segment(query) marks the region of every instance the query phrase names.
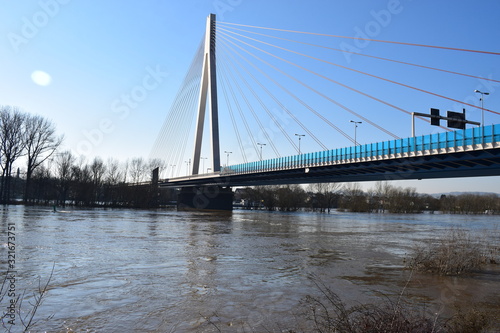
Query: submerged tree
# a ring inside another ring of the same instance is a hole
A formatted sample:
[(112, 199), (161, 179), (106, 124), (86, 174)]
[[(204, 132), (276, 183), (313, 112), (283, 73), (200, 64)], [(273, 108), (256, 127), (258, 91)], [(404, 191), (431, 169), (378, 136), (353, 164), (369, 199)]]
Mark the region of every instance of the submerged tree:
[(73, 168), (76, 160), (70, 151), (65, 151), (57, 155), (55, 163), (56, 163), (56, 175), (58, 179), (58, 184), (59, 200), (60, 204), (64, 207), (66, 203), (68, 196), (71, 182), (74, 176)]
[(25, 117), (24, 126), (24, 137), (27, 163), (24, 199), (26, 203), (30, 191), (32, 175), (36, 168), (53, 155), (62, 142), (63, 138), (62, 136), (58, 137), (55, 132), (55, 125), (47, 119), (37, 115), (33, 116), (29, 115)]
[(2, 161), (1, 166), (2, 170), (1, 191), (1, 201), (5, 203), (10, 200), (11, 191), (10, 187), (11, 183), (12, 167), (14, 162), (23, 154), (25, 146), (23, 126), (26, 116), (16, 107), (13, 108), (9, 106), (0, 106), (0, 150)]
[(308, 185), (308, 191), (314, 195), (311, 198), (311, 205), (313, 209), (318, 209), (322, 212), (326, 211), (330, 212), (330, 209), (334, 207), (335, 203), (338, 199), (339, 193), (342, 187), (341, 183), (316, 183)]
[(106, 171), (106, 167), (103, 162), (101, 158), (97, 157), (96, 156), (90, 166), (91, 176), (92, 176), (93, 194), (93, 198), (92, 200), (94, 203), (98, 201), (104, 180), (104, 175)]

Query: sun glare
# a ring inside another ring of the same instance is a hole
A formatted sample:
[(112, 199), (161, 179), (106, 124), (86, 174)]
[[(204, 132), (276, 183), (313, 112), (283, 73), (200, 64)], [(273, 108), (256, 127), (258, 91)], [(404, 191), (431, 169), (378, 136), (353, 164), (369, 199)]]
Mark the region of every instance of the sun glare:
[(47, 86), (51, 83), (52, 79), (50, 75), (44, 71), (36, 70), (31, 74), (31, 78), (34, 83), (40, 86)]

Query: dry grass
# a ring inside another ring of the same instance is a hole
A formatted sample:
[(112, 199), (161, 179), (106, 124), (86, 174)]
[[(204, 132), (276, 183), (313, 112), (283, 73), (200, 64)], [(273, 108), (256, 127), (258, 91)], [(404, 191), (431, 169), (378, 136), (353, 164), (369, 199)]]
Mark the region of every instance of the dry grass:
[(356, 333), (367, 332), (365, 333), (380, 332), (394, 333), (405, 332), (419, 333), (428, 332), (437, 332), (436, 327), (436, 319), (427, 317), (410, 306), (399, 297), (396, 301), (386, 299), (379, 304), (362, 304), (348, 307), (337, 294), (323, 284), (315, 282), (320, 292), (320, 297), (307, 296), (303, 301), (303, 304), (307, 310), (306, 318), (312, 326), (315, 332), (321, 332), (326, 333), (335, 332)]
[(484, 329), (487, 328), (489, 323), (488, 316), (484, 313), (475, 309), (471, 309), (465, 312), (461, 309), (458, 309), (455, 315), (450, 319), (444, 323), (443, 328), (447, 333), (469, 333), (484, 332)]
[[(314, 332), (327, 333), (399, 333), (403, 332), (410, 333), (475, 333), (482, 332), (489, 327), (489, 317), (484, 313), (474, 309), (466, 311), (458, 310), (454, 316), (448, 319), (437, 316), (431, 316), (426, 312), (424, 307), (409, 303), (403, 299), (404, 290), (396, 300), (387, 298), (376, 304), (362, 304), (349, 307), (337, 294), (323, 284), (315, 282), (320, 292), (319, 297), (307, 296), (303, 301), (303, 305), (306, 310), (305, 317)], [(294, 333), (299, 331), (289, 331)]]
[(481, 242), (480, 238), (474, 238), (468, 231), (461, 229), (450, 229), (444, 236), (440, 238), (415, 247), (410, 255), (410, 259), (407, 263), (407, 267), (418, 271), (429, 272), (445, 275), (458, 275), (470, 273), (481, 269), (486, 263), (495, 262), (494, 254), (489, 246)]

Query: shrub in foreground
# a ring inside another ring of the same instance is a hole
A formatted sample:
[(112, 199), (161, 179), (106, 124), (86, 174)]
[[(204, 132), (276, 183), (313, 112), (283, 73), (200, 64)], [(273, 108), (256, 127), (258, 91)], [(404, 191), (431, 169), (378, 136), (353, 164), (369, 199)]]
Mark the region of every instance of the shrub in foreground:
[(452, 229), (442, 237), (436, 240), (428, 242), (414, 248), (407, 265), (408, 268), (420, 271), (436, 273), (444, 275), (459, 275), (469, 273), (479, 269), (490, 260), (486, 254), (487, 246), (478, 239), (474, 239), (468, 231), (460, 229)]
[[(458, 310), (455, 315), (448, 319), (440, 317), (436, 314), (430, 315), (424, 311), (423, 307), (412, 304), (404, 300), (401, 294), (396, 300), (386, 299), (377, 304), (362, 304), (348, 307), (337, 294), (324, 285), (316, 283), (320, 292), (319, 297), (307, 296), (303, 301), (305, 312), (305, 317), (314, 332), (331, 333), (399, 333), (403, 332), (410, 333), (469, 333), (482, 332), (487, 329), (489, 324), (487, 315), (474, 309), (465, 311)], [(287, 332), (295, 333), (299, 331), (291, 330)]]

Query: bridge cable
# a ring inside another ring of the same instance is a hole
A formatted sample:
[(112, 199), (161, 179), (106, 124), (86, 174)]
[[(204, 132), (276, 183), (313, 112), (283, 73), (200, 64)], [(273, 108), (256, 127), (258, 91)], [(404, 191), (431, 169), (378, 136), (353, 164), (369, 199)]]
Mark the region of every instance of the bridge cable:
[[(282, 103), (278, 99), (258, 80), (250, 73), (247, 69), (240, 65), (254, 80), (289, 116), (315, 141), (320, 145), (323, 150), (329, 150), (305, 125)], [(238, 52), (233, 49), (233, 48), (226, 44), (225, 46), (231, 49), (235, 53), (248, 63), (255, 69), (265, 76), (275, 84), (293, 97), (297, 100), (301, 100), (300, 99), (284, 87), (262, 70), (250, 62)], [(354, 142), (354, 140), (348, 136), (347, 138)], [(240, 64), (236, 59), (236, 61)]]
[(298, 148), (294, 141), (292, 140), (283, 127), (277, 120), (273, 114), (262, 100), (255, 91), (249, 84), (247, 80), (243, 77), (237, 67), (235, 66), (237, 73), (242, 80), (245, 84), (248, 89), (259, 103), (264, 111), (265, 111), (274, 123), (282, 133), (285, 138), (287, 139), (294, 149), (298, 151)]
[[(451, 74), (463, 76), (477, 79), (500, 83), (500, 80), (496, 80), (491, 78), (482, 77), (474, 75), (453, 71), (439, 68), (412, 63), (398, 60), (366, 54), (358, 52), (351, 51), (334, 48), (322, 45), (304, 42), (285, 38), (256, 32), (237, 28), (231, 27), (234, 30), (245, 32), (262, 36), (270, 38), (277, 39), (300, 44), (326, 49), (334, 51), (367, 57), (375, 59), (407, 65), (446, 73)], [(231, 32), (233, 31), (222, 28), (218, 28), (227, 32)]]
[(222, 66), (223, 72), (228, 83), (227, 85), (230, 92), (233, 100), (243, 121), (245, 128), (254, 148), (258, 156), (259, 152), (258, 147), (256, 141), (249, 126), (243, 111), (234, 91), (231, 84), (229, 84), (229, 80), (226, 73), (228, 71), (227, 67), (224, 62), (219, 62)]
[[(174, 108), (174, 112), (170, 118), (168, 126), (162, 131), (162, 135), (160, 139), (161, 146), (156, 149), (162, 149), (163, 147), (172, 145), (172, 138), (181, 138), (178, 133), (182, 133), (183, 142), (185, 139), (186, 133), (188, 133), (187, 126), (191, 121), (188, 120), (189, 113), (183, 111), (187, 109), (191, 109), (192, 103), (193, 97), (199, 89), (199, 78), (194, 77), (188, 84), (183, 86), (182, 96), (174, 102), (173, 106)], [(180, 155), (176, 152), (184, 145), (175, 144), (175, 150), (173, 154), (175, 156)]]
[[(346, 85), (320, 74), (292, 62), (256, 47), (250, 44), (244, 42), (232, 36), (228, 36), (240, 42), (276, 58), (308, 72), (315, 75), (353, 91), (384, 104), (409, 115), (411, 114), (411, 112), (401, 108), (368, 94), (354, 88)], [(326, 98), (337, 105), (343, 108), (347, 111), (361, 118), (364, 118), (362, 116), (327, 97)], [(368, 122), (377, 128), (396, 138), (400, 138), (390, 132), (386, 131), (386, 130), (365, 118), (364, 120)], [(419, 116), (415, 117), (429, 123), (430, 123), (430, 120)], [(307, 86), (299, 80), (293, 79), (297, 82), (301, 84)], [(440, 127), (446, 130), (451, 131), (448, 128), (441, 126)], [(309, 88), (312, 89), (314, 92), (314, 88)], [(223, 32), (220, 33), (224, 34)]]
[[(268, 142), (275, 153), (277, 157), (281, 157), (281, 156), (278, 151), (273, 142), (269, 136), (263, 125), (250, 102), (249, 102), (247, 97), (246, 94), (244, 94), (242, 89), (240, 85), (237, 80), (235, 80), (233, 75), (233, 71), (228, 72), (239, 92), (240, 96), (242, 96), (244, 101), (248, 108), (251, 112), (259, 127), (261, 131), (268, 141)], [(233, 67), (235, 72), (239, 73), (236, 68)]]
[[(315, 57), (295, 51), (269, 43), (262, 41), (246, 36), (233, 32), (231, 33), (260, 43), (283, 50), (289, 52), (312, 59), (318, 61), (334, 66), (338, 67), (358, 73), (385, 81), (391, 83), (415, 90), (438, 97), (469, 106), (474, 108), (483, 110), (480, 106), (464, 102), (439, 94), (396, 81), (372, 74), (335, 63)], [(489, 109), (484, 108), (484, 110), (500, 115), (500, 113)]]
[(421, 44), (413, 43), (401, 42), (382, 40), (367, 38), (361, 38), (350, 36), (335, 35), (320, 33), (307, 32), (291, 30), (275, 28), (264, 27), (248, 25), (240, 24), (225, 22), (218, 21), (217, 24), (224, 24), (228, 25), (239, 26), (262, 29), (303, 34), (322, 36), (336, 38), (353, 39), (366, 41), (370, 41), (382, 43), (396, 44), (410, 46), (441, 49), (448, 50), (467, 52), (487, 54), (496, 55), (500, 55), (500, 52), (485, 51), (459, 48), (441, 46)]
[[(284, 75), (312, 91), (330, 102), (359, 117), (369, 123), (373, 125), (374, 123), (360, 115), (343, 105), (337, 102), (315, 89), (303, 82), (294, 77), (271, 64), (257, 56), (235, 44), (228, 40), (227, 41), (238, 47), (245, 52), (269, 66)], [(294, 94), (285, 88), (280, 84), (271, 79), (276, 84), (300, 103), (322, 120), (328, 125), (337, 131), (349, 140), (355, 144), (355, 140), (334, 124), (324, 116), (317, 111)], [(387, 133), (394, 138), (398, 139), (401, 138), (389, 132)], [(375, 123), (374, 127), (379, 128)], [(239, 56), (245, 58), (242, 56), (236, 52)]]
[[(196, 59), (193, 65), (190, 88), (185, 95), (183, 102), (179, 109), (183, 121), (187, 123), (187, 126), (173, 129), (171, 136), (179, 137), (181, 144), (175, 144), (175, 148), (174, 159), (177, 166), (177, 175), (180, 175), (183, 160), (186, 154), (187, 144), (190, 139), (189, 135), (194, 122), (195, 121), (198, 103), (199, 92), (201, 88), (201, 80), (203, 60), (204, 50), (204, 41), (202, 40)], [(172, 126), (176, 127), (176, 122), (172, 122)]]
[(225, 72), (220, 72), (222, 73), (222, 77), (221, 84), (222, 90), (228, 109), (231, 120), (237, 139), (244, 162), (244, 163), (248, 163), (245, 152), (243, 148), (242, 142), (237, 124), (236, 123), (231, 104), (229, 100), (228, 94), (226, 88), (226, 82), (227, 78)]
[[(156, 140), (150, 155), (154, 157), (166, 158), (167, 163), (178, 165), (177, 174), (178, 174), (187, 143), (194, 116), (196, 109), (196, 97), (199, 93), (203, 52), (203, 48), (204, 44), (202, 40), (195, 55), (187, 73), (174, 99), (169, 112), (164, 122), (160, 132)], [(163, 151), (167, 148), (166, 156), (163, 156)]]
[[(332, 79), (289, 61), (258, 48), (242, 41), (232, 36), (227, 36), (237, 40), (242, 43), (257, 49), (265, 53), (283, 61), (317, 76), (351, 90), (389, 106), (408, 114), (412, 113), (408, 111), (393, 105), (368, 94), (346, 85)], [(283, 73), (298, 83), (310, 89), (324, 98), (354, 115), (358, 117), (387, 134), (395, 138), (399, 138), (398, 136), (378, 125), (367, 118), (359, 114), (327, 96), (297, 79), (292, 77), (285, 73)], [(237, 46), (246, 52), (248, 52), (239, 46)], [(423, 120), (430, 122), (426, 119)], [(222, 31), (221, 34), (225, 34)]]
[(181, 111), (186, 110), (186, 105), (189, 101), (192, 89), (186, 89), (186, 86), (183, 86), (181, 96), (176, 100), (175, 100), (170, 113), (161, 132), (161, 136), (158, 137), (153, 154), (157, 156), (161, 154), (159, 153), (166, 148), (164, 147), (174, 147), (174, 151), (170, 151), (166, 157), (170, 160), (179, 154), (177, 152), (182, 145), (177, 142), (185, 140), (175, 140), (185, 137), (183, 136), (179, 136), (178, 132), (184, 135), (187, 131), (187, 123), (186, 117), (189, 113)]
[[(175, 118), (170, 119), (170, 125), (164, 133), (164, 137), (162, 145), (165, 147), (171, 147), (170, 152), (167, 159), (179, 167), (182, 163), (182, 160), (186, 149), (188, 138), (194, 117), (194, 112), (196, 109), (196, 105), (194, 102), (199, 91), (199, 86), (200, 78), (194, 77), (191, 81), (191, 85), (183, 85), (183, 95), (177, 102), (175, 106)], [(180, 168), (176, 171), (179, 173)]]
[(157, 140), (155, 147), (157, 151), (162, 149), (164, 145), (166, 140), (174, 130), (178, 129), (180, 124), (182, 124), (180, 116), (181, 117), (187, 113), (182, 111), (186, 108), (186, 104), (190, 99), (191, 91), (197, 88), (196, 85), (200, 83), (196, 81), (196, 77), (191, 79), (192, 73), (189, 71), (184, 82), (180, 87), (179, 91), (172, 104), (171, 110), (168, 116), (167, 121), (165, 121), (161, 135)]

